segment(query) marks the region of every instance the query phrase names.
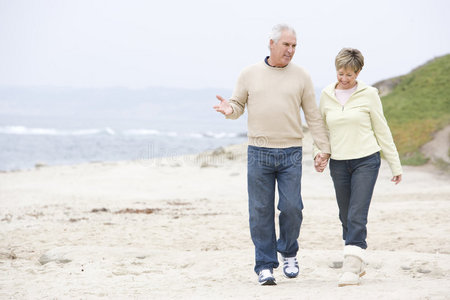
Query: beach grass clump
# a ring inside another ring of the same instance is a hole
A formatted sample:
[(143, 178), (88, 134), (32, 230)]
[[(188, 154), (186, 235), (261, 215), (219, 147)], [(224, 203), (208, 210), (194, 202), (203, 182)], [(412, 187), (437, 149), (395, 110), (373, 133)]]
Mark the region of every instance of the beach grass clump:
[(421, 147), (432, 139), (435, 132), (443, 128), (450, 123), (450, 95), (449, 91), (450, 73), (450, 54), (439, 57), (419, 67), (408, 74), (400, 77), (393, 78), (399, 82), (388, 95), (382, 97), (382, 101), (385, 115), (390, 127), (403, 164), (408, 165), (420, 165), (425, 164), (428, 160), (420, 151)]

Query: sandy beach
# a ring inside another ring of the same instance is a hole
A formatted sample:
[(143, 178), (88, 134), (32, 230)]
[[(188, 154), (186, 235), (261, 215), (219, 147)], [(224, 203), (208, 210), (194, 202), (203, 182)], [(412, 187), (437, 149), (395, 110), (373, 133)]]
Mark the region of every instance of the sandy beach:
[(274, 271), (279, 285), (270, 287), (260, 287), (253, 272), (254, 250), (249, 234), (246, 181), (246, 145), (238, 145), (208, 153), (186, 156), (112, 163), (93, 163), (70, 166), (42, 167), (27, 171), (0, 173), (0, 299), (63, 299), (67, 298), (88, 299), (102, 298), (109, 299), (318, 299), (450, 299), (450, 177), (430, 167), (404, 167), (403, 181), (398, 187), (390, 182), (391, 172), (383, 160), (370, 211), (368, 229), (367, 272), (360, 286), (337, 288), (337, 281), (340, 271), (335, 265), (342, 260), (341, 231), (332, 183), (328, 170), (321, 174), (314, 171), (311, 152), (311, 141), (309, 137), (304, 140), (302, 195), (305, 207), (299, 250), (300, 276), (295, 279), (285, 279), (280, 268)]

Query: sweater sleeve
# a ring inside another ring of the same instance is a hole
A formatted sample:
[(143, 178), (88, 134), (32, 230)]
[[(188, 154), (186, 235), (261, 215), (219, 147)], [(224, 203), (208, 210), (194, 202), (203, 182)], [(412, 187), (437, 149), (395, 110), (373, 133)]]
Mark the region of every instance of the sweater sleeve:
[(311, 80), (308, 75), (305, 79), (305, 87), (303, 91), (301, 103), (305, 118), (311, 133), (314, 143), (319, 150), (323, 153), (331, 153), (330, 145), (327, 131), (321, 113), (320, 113), (316, 103), (313, 85)]
[(242, 71), (238, 78), (236, 86), (230, 99), (229, 100), (230, 105), (232, 106), (233, 110), (232, 114), (231, 114), (225, 117), (228, 119), (236, 119), (240, 117), (244, 112), (248, 97), (248, 90), (246, 86), (245, 77), (245, 73), (243, 72)]
[(402, 174), (402, 169), (398, 153), (395, 145), (393, 139), (390, 129), (384, 116), (383, 112), (382, 103), (375, 88), (373, 94), (371, 101), (370, 116), (373, 130), (378, 143), (391, 169), (393, 177)]

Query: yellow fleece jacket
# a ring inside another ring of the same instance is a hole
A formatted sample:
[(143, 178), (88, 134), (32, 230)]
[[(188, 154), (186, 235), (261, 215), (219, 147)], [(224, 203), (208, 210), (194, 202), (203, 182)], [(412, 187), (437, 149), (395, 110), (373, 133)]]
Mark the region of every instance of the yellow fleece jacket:
[(304, 69), (292, 63), (283, 68), (272, 67), (262, 61), (244, 69), (239, 76), (235, 89), (229, 102), (233, 109), (233, 113), (226, 118), (235, 119), (243, 114), (246, 106), (248, 111), (248, 133), (249, 145), (272, 148), (285, 148), (297, 146), (302, 146), (303, 135), (300, 108), (302, 108), (314, 141), (323, 153), (330, 153), (330, 147), (326, 128), (317, 106), (315, 98), (313, 85), (309, 75)]
[[(393, 176), (402, 174), (402, 170), (398, 153), (386, 120), (383, 113), (382, 104), (376, 88), (367, 85), (361, 81), (357, 81), (358, 87), (343, 106), (335, 96), (335, 89), (336, 83), (331, 84), (323, 90), (320, 99), (319, 109), (328, 129), (331, 147), (331, 158), (337, 160), (347, 160), (361, 158), (372, 154), (381, 150), (391, 169)], [(314, 152), (314, 156), (321, 151), (315, 147)]]

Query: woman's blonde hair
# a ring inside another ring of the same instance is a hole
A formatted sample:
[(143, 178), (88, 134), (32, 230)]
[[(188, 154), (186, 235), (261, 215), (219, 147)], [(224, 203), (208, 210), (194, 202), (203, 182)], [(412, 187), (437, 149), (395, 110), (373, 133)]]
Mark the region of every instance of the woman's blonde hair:
[(350, 68), (356, 73), (363, 69), (364, 63), (364, 58), (360, 51), (356, 49), (352, 48), (343, 48), (338, 54), (336, 57), (335, 62), (336, 70), (343, 68), (345, 69)]

